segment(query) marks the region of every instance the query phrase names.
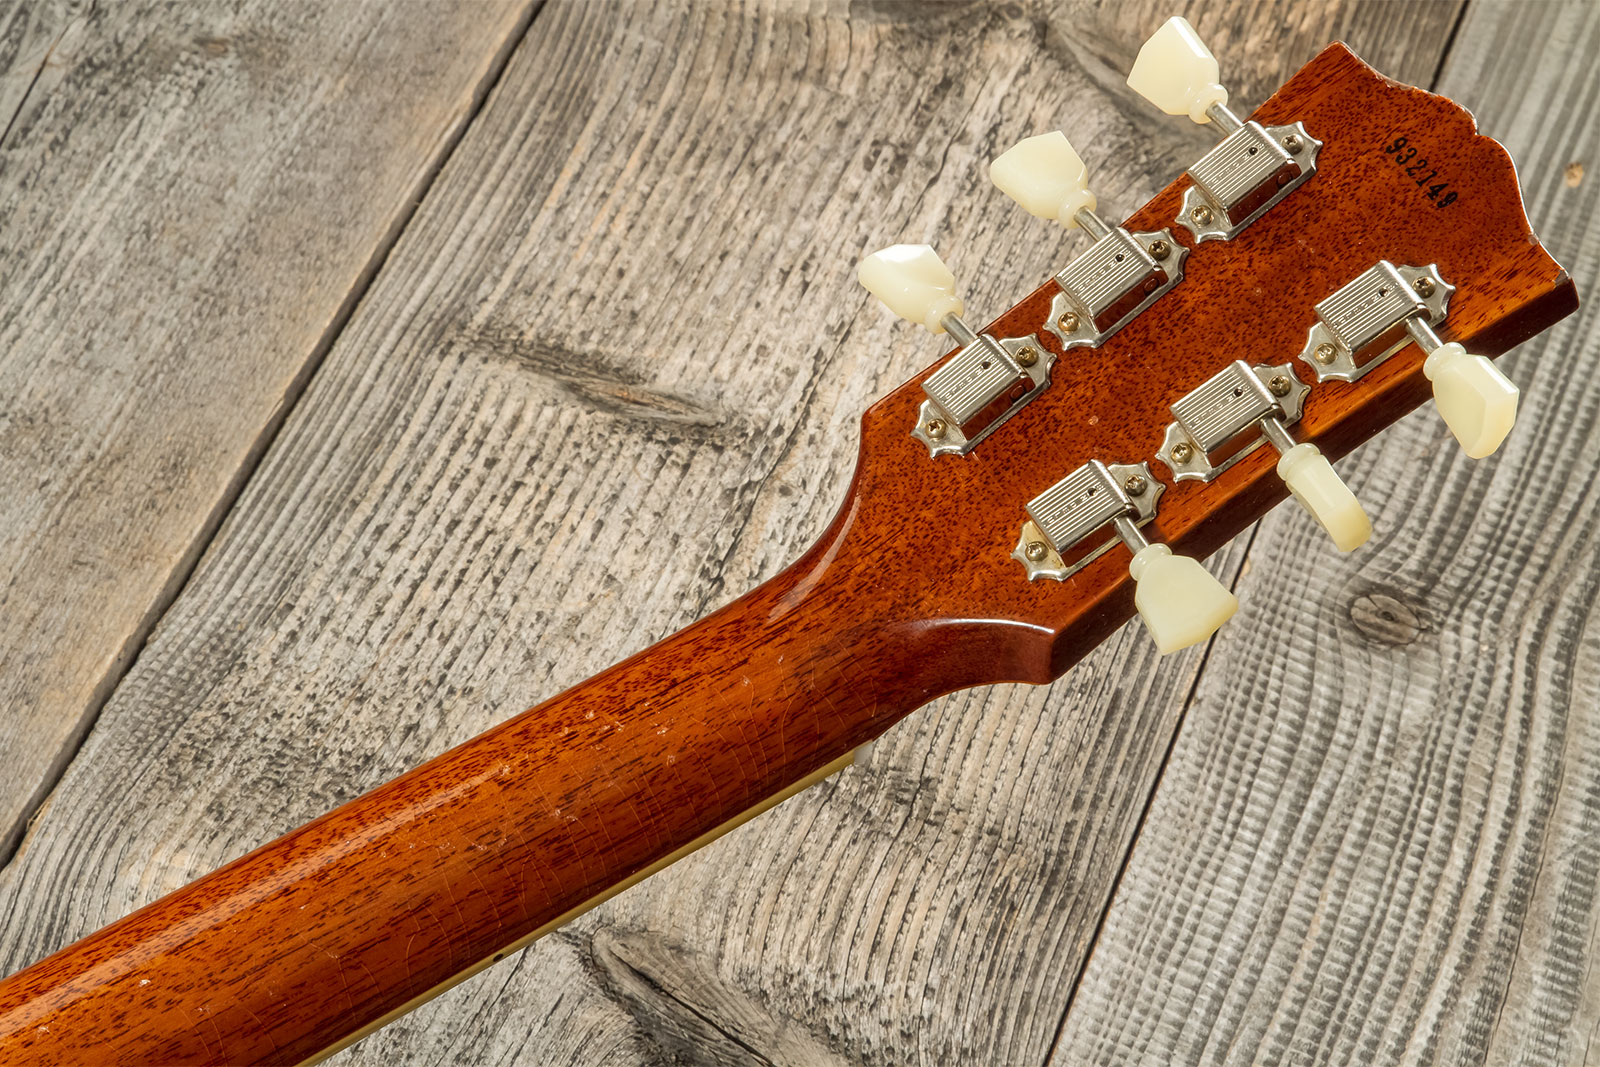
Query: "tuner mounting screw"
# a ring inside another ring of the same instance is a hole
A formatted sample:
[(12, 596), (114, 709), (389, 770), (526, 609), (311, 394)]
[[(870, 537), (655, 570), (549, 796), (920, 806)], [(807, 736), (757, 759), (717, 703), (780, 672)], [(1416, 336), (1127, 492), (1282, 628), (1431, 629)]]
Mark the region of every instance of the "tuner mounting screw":
[(1057, 324), (1062, 331), (1066, 333), (1071, 333), (1077, 331), (1079, 324), (1079, 318), (1077, 314), (1069, 311), (1058, 317)]
[(1414, 282), (1413, 286), (1418, 295), (1424, 298), (1431, 297), (1435, 291), (1435, 286), (1431, 279), (1424, 277), (1418, 277)]
[(1198, 224), (1203, 225), (1208, 225), (1214, 220), (1214, 214), (1210, 207), (1203, 205), (1199, 205), (1192, 209), (1191, 214), (1192, 219)]
[(1030, 345), (1021, 349), (1015, 357), (1018, 364), (1023, 367), (1032, 367), (1037, 363), (1038, 357), (1038, 350)]
[(1335, 356), (1335, 350), (1333, 344), (1324, 342), (1317, 345), (1313, 353), (1313, 357), (1318, 363), (1327, 364), (1332, 362)]
[(1281, 397), (1285, 396), (1290, 392), (1291, 384), (1287, 376), (1281, 375), (1277, 375), (1272, 378), (1269, 384), (1269, 390), (1274, 396)]
[(1152, 257), (1157, 260), (1163, 260), (1167, 258), (1171, 250), (1169, 243), (1165, 240), (1158, 239), (1149, 246), (1149, 251)]
[(1180, 442), (1173, 446), (1171, 453), (1173, 460), (1178, 464), (1186, 463), (1193, 457), (1193, 449), (1191, 445), (1186, 442)]
[(1124, 483), (1123, 488), (1130, 496), (1139, 496), (1143, 494), (1147, 487), (1147, 481), (1142, 475), (1134, 474), (1129, 477)]
[(1047, 554), (1047, 547), (1042, 541), (1030, 541), (1025, 548), (1025, 555), (1030, 561), (1037, 562), (1044, 560)]
[(1283, 145), (1285, 149), (1289, 154), (1294, 155), (1299, 154), (1303, 147), (1303, 141), (1297, 134), (1290, 134), (1283, 139)]
[(947, 425), (942, 419), (931, 419), (925, 425), (925, 431), (927, 436), (935, 440), (942, 439), (945, 435), (947, 431)]

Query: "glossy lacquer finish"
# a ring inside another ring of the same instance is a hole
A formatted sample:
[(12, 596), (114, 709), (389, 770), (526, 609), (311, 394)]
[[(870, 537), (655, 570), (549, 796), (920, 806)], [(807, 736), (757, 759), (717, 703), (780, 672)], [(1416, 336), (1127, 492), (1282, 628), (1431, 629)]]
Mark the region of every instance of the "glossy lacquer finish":
[[(1253, 116), (1266, 123), (1301, 122), (1324, 143), (1317, 175), (1234, 240), (1193, 246), (1185, 281), (1099, 350), (1061, 354), (1050, 388), (967, 457), (932, 460), (908, 433), (922, 397), (918, 377), (865, 413), (859, 469), (842, 511), (818, 544), (784, 573), (724, 609), (610, 670), (0, 983), (0, 1063), (296, 1061), (317, 1056), (553, 924), (833, 763), (933, 696), (978, 683), (1051, 680), (1132, 615), (1126, 551), (1118, 547), (1067, 582), (1028, 582), (1011, 554), (1027, 500), (1087, 458), (1126, 463), (1153, 456), (1170, 417), (1166, 406), (1230, 361), (1288, 363), (1304, 343), (1314, 303), (1379, 259), (1437, 266), (1457, 288), (1443, 333), (1493, 356), (1574, 309), (1574, 287), (1528, 231), (1510, 158), (1453, 103), (1382, 79), (1336, 44), (1301, 71)], [(1193, 555), (1208, 554), (1285, 496), (1264, 448), (1209, 485), (1172, 485), (1151, 534)], [(1297, 431), (1336, 458), (1429, 397), (1420, 351), (1411, 346), (1354, 385), (1317, 386)], [(1383, 148), (1404, 135), (1459, 195), (1441, 209)], [(1053, 282), (999, 318), (998, 336), (1042, 331)], [(1178, 180), (1128, 222), (1141, 231), (1170, 226), (1186, 179)]]

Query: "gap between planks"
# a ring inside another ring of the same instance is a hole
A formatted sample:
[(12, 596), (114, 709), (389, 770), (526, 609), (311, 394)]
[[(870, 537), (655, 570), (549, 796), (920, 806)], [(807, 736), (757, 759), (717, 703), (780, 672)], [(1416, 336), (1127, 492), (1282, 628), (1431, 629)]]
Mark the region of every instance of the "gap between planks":
[[(0, 870), (7, 866), (22, 846), (119, 684), (135, 666), (149, 636), (187, 585), (202, 558), (310, 383), (437, 179), (500, 81), (510, 57), (526, 36), (546, 0), (529, 0), (510, 33), (501, 41), (473, 95), (465, 119), (449, 132), (437, 156), (429, 163), (378, 243), (285, 393), (284, 402), (272, 412), (192, 542), (183, 553), (148, 612), (129, 633), (122, 653), (95, 687), (77, 729), (65, 738), (63, 746), (22, 808), (17, 822), (0, 835)], [(27, 97), (38, 80), (37, 74), (0, 137), (0, 146), (26, 105)], [(86, 18), (97, 6), (92, 2), (79, 19)], [(64, 28), (56, 43), (69, 32)]]

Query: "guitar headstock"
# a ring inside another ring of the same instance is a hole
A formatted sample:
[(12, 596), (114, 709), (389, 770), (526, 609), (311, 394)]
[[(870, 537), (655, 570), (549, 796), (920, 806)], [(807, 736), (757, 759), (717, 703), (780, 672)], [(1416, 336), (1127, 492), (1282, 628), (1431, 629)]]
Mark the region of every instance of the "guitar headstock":
[(1345, 551), (1367, 539), (1366, 515), (1328, 464), (1435, 396), (1455, 436), (1475, 456), (1494, 450), (1514, 419), (1516, 392), (1487, 361), (1576, 309), (1575, 286), (1529, 230), (1511, 157), (1453, 101), (1384, 78), (1339, 44), (1329, 45), (1246, 120), (1228, 113), (1214, 62), (1183, 21), (1173, 20), (1149, 42), (1129, 82), (1165, 111), (1216, 124), (1220, 144), (1201, 160), (1172, 160), (1185, 173), (1120, 225), (1097, 216), (1076, 155), (1059, 134), (1032, 137), (994, 163), (994, 182), (1031, 212), (1087, 231), (1053, 278), (981, 329), (966, 327), (943, 264), (914, 247), (863, 264), (862, 280), (906, 318), (951, 333), (961, 346), (872, 406), (864, 415), (861, 460), (850, 498), (825, 543), (850, 554), (905, 625), (956, 650), (952, 684), (1052, 679), (1109, 634), (1139, 608), (1166, 650), (1205, 638), (1232, 612), (1232, 596), (1186, 560), (1210, 554), (1289, 495), (1289, 487)]

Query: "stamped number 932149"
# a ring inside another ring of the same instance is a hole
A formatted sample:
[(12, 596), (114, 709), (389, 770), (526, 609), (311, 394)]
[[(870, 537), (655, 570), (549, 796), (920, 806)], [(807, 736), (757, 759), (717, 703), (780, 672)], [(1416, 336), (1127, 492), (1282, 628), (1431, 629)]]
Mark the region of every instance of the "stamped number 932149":
[(1436, 181), (1439, 173), (1438, 168), (1431, 166), (1427, 157), (1419, 157), (1417, 148), (1409, 144), (1408, 137), (1400, 135), (1382, 149), (1403, 171), (1406, 177), (1413, 179), (1426, 197), (1434, 202), (1434, 206), (1441, 209), (1449, 206), (1457, 200), (1457, 194), (1446, 181)]

